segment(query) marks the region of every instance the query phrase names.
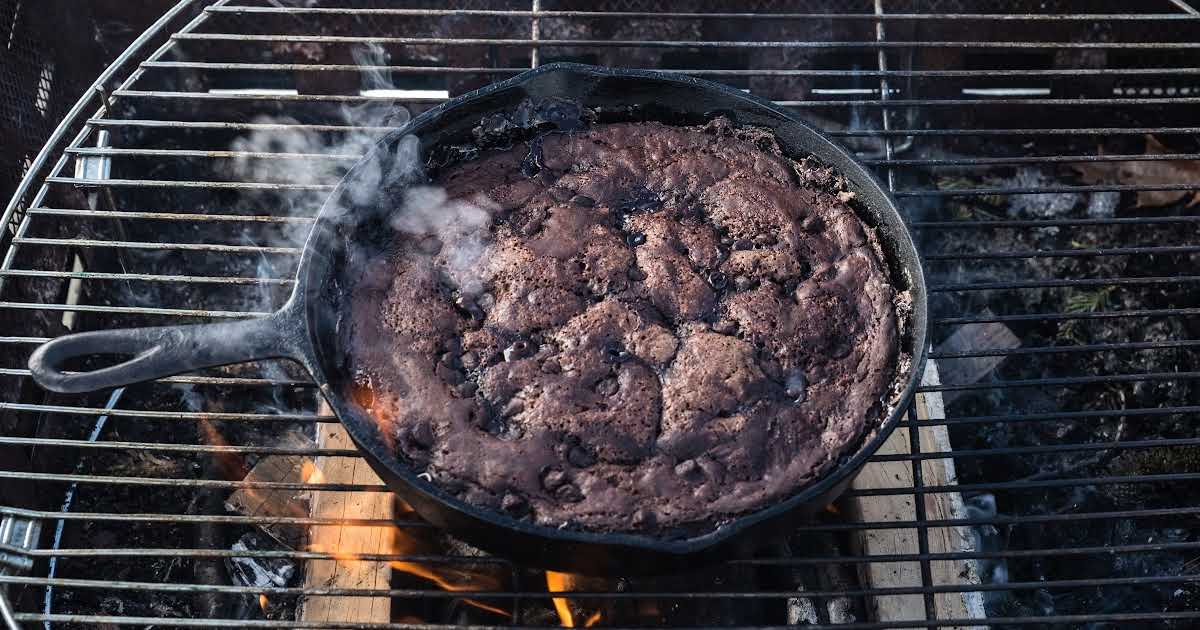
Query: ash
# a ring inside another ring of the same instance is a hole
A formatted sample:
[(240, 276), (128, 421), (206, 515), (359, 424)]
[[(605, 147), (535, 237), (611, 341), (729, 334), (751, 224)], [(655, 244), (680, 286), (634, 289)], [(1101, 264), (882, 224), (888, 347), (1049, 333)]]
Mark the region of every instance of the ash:
[[(1154, 408), (1195, 406), (1200, 394), (1193, 379), (1105, 381), (1066, 386), (999, 387), (971, 390), (947, 403), (948, 418), (1037, 414), (1028, 421), (951, 423), (951, 441), (957, 450), (1104, 443), (1109, 449), (959, 458), (955, 464), (962, 484), (1094, 478), (1200, 472), (1200, 449), (1194, 446), (1121, 448), (1123, 443), (1195, 437), (1194, 423), (1184, 415), (1153, 414)], [(1162, 342), (1166, 348), (1037, 354), (1008, 358), (990, 377), (993, 382), (1073, 376), (1190, 372), (1199, 369), (1196, 353), (1170, 342), (1197, 337), (1195, 321), (1179, 317), (1087, 318), (1097, 312), (1200, 307), (1200, 296), (1185, 282), (1162, 284), (1113, 284), (1035, 289), (942, 292), (931, 294), (932, 317), (958, 317), (990, 311), (998, 314), (1065, 313), (1079, 318), (1008, 322), (1025, 347), (1064, 346), (1134, 342)], [(1052, 522), (1020, 522), (1020, 517), (1166, 508), (1199, 504), (1200, 492), (1194, 483), (1161, 482), (1153, 483), (1089, 483), (1008, 490), (965, 497), (974, 517), (1017, 517), (1018, 523), (976, 529), (980, 550), (1055, 549), (1198, 541), (1198, 523), (1175, 516), (1124, 518), (1081, 518)], [(1128, 225), (942, 230), (924, 235), (924, 252), (976, 254), (982, 251), (1032, 251), (1196, 244), (1194, 230), (1165, 222)], [(1071, 278), (1130, 278), (1180, 275), (1197, 264), (1196, 254), (949, 260), (928, 265), (932, 284)], [(990, 616), (1052, 615), (1193, 610), (1200, 604), (1200, 588), (1189, 582), (987, 592), (987, 611)], [(1188, 197), (1166, 206), (1139, 206), (1135, 194), (1102, 193), (953, 197), (933, 211), (940, 217), (983, 220), (1014, 219), (1123, 218), (1187, 214)], [(1137, 553), (1069, 555), (1058, 554), (984, 562), (981, 569), (985, 582), (998, 583), (1184, 575), (1194, 572), (1194, 552), (1166, 550)], [(1080, 183), (1072, 172), (1021, 168), (934, 179), (938, 187), (1057, 187)], [(1023, 150), (1037, 154), (1086, 154), (1095, 148), (1037, 145)], [(954, 330), (954, 326), (935, 328), (934, 347)], [(1166, 627), (1185, 627), (1188, 622), (1166, 623)], [(1121, 413), (1146, 408), (1151, 414)]]

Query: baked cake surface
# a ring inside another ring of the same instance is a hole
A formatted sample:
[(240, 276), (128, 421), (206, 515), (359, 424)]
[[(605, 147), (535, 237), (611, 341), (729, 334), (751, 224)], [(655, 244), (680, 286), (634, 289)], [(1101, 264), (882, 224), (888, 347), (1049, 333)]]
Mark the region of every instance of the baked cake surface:
[(358, 382), (357, 398), (385, 428), (400, 458), (443, 488), (470, 503), (550, 526), (600, 531), (656, 531), (714, 526), (788, 496), (829, 467), (881, 421), (897, 365), (897, 305), (905, 300), (890, 284), (876, 234), (850, 208), (853, 196), (836, 173), (811, 161), (784, 158), (769, 133), (716, 120), (704, 126), (675, 127), (654, 123), (612, 123), (570, 133), (555, 133), (442, 170), (431, 187), (411, 190), (396, 210), (397, 247), (368, 268), (353, 293), (351, 362)]

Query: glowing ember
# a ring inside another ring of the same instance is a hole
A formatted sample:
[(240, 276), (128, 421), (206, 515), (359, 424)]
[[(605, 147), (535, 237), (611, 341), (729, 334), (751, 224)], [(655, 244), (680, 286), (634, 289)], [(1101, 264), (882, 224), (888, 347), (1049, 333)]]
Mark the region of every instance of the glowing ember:
[(356, 404), (366, 411), (368, 416), (373, 420), (379, 429), (379, 435), (392, 451), (396, 448), (395, 422), (396, 410), (390, 407), (382, 401), (377, 401), (375, 393), (368, 384), (356, 384), (351, 388), (350, 399)]

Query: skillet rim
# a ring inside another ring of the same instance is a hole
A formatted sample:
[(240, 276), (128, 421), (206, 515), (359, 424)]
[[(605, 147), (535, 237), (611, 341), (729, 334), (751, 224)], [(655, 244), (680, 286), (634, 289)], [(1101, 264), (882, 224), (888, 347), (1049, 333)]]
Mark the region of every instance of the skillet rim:
[[(925, 368), (927, 333), (927, 293), (920, 255), (896, 203), (877, 178), (844, 148), (785, 109), (769, 101), (722, 84), (668, 72), (609, 68), (557, 61), (441, 103), (381, 137), (346, 174), (325, 200), (303, 249), (292, 298), (284, 308), (299, 309), (307, 342), (303, 343), (300, 360), (310, 372), (333, 411), (373, 468), (391, 489), (406, 497), (411, 490), (470, 520), (558, 543), (573, 543), (680, 556), (696, 554), (727, 543), (759, 525), (799, 512), (842, 484), (843, 488), (888, 438), (910, 406)], [(317, 253), (328, 238), (340, 238), (338, 231), (329, 225), (341, 207), (340, 200), (357, 176), (400, 138), (432, 126), (448, 111), (479, 102), (543, 76), (556, 73), (580, 75), (592, 80), (614, 77), (684, 84), (697, 89), (715, 91), (743, 102), (746, 107), (768, 111), (828, 153), (810, 152), (823, 163), (842, 162), (834, 166), (860, 196), (865, 195), (880, 205), (875, 212), (892, 223), (889, 230), (878, 230), (891, 247), (892, 264), (903, 272), (913, 299), (908, 334), (900, 336), (900, 350), (908, 350), (911, 360), (904, 386), (887, 415), (871, 432), (865, 433), (855, 454), (840, 456), (834, 466), (786, 497), (695, 535), (673, 539), (628, 532), (599, 532), (548, 527), (516, 519), (496, 510), (474, 506), (424, 480), (386, 447), (373, 421), (347, 402), (347, 396), (333, 390), (320, 353), (322, 332), (313, 311), (323, 303), (317, 294), (322, 284), (317, 275), (329, 267)], [(420, 515), (436, 523), (447, 519), (433, 518), (414, 505)]]

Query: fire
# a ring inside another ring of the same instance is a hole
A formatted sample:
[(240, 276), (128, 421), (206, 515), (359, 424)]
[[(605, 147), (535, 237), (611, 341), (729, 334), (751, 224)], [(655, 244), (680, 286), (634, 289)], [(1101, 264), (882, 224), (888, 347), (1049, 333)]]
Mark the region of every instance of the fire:
[[(213, 454), (215, 465), (225, 479), (235, 480), (244, 478), (248, 471), (245, 459), (236, 453), (224, 452), (218, 452)], [(219, 430), (206, 417), (201, 417), (198, 422), (198, 426), (207, 443), (212, 446), (223, 447), (231, 446)]]
[[(394, 570), (426, 580), (447, 591), (468, 593), (472, 591), (489, 590), (500, 590), (503, 586), (498, 575), (463, 567), (430, 565), (404, 560), (393, 559), (385, 561)], [(394, 525), (374, 526), (343, 525), (344, 528), (362, 529), (367, 528), (381, 530), (380, 534), (386, 542), (380, 551), (386, 555), (414, 556), (439, 554), (434, 541), (425, 539)], [(309, 551), (326, 554), (342, 566), (351, 566), (355, 563), (378, 562), (374, 554), (361, 554), (344, 551), (334, 546), (313, 543), (308, 546)], [(510, 615), (508, 611), (493, 604), (473, 599), (463, 599), (465, 603), (490, 612), (505, 616)], [(401, 514), (411, 512), (411, 508), (397, 499), (396, 511)], [(321, 474), (314, 469), (313, 476)]]
[[(601, 621), (602, 615), (601, 610), (596, 610), (586, 617), (581, 625), (576, 623), (576, 616), (570, 599), (561, 597), (552, 598), (553, 604), (563, 627), (592, 627)], [(576, 590), (581, 581), (585, 579), (581, 576), (573, 574), (547, 571), (546, 576), (547, 587), (549, 592), (567, 592)]]
[(368, 416), (374, 421), (379, 430), (379, 435), (391, 450), (396, 449), (395, 419), (397, 412), (395, 408), (390, 408), (382, 401), (377, 401), (374, 390), (367, 384), (355, 384), (350, 391), (350, 399), (356, 404), (366, 411)]
[[(441, 554), (439, 542), (425, 534), (433, 530), (405, 530), (393, 524), (365, 525), (337, 523), (326, 527), (336, 528), (343, 532), (327, 543), (311, 542), (305, 547), (308, 551), (329, 556), (329, 561), (350, 573), (366, 563), (386, 563), (393, 570), (423, 579), (447, 591), (469, 593), (473, 591), (501, 590), (505, 587), (501, 574), (470, 566), (442, 564), (425, 564), (407, 560), (386, 559), (386, 556), (435, 556)], [(216, 470), (226, 479), (243, 480), (249, 473), (249, 466), (240, 454), (226, 451), (213, 453)], [(306, 458), (299, 464), (302, 483), (316, 485), (329, 483), (327, 477), (314, 460)], [(219, 430), (208, 418), (201, 418), (197, 424), (202, 437), (209, 445), (225, 447), (230, 445)], [(488, 602), (464, 598), (464, 602), (477, 608), (508, 617), (509, 611)], [(355, 551), (345, 549), (345, 540), (354, 538), (380, 543), (371, 545), (372, 553), (359, 553), (363, 548), (351, 546)], [(284, 501), (285, 510), (292, 516), (309, 517), (308, 510), (300, 502)], [(270, 491), (259, 491), (253, 488), (242, 488), (252, 499), (251, 504), (267, 503)], [(354, 395), (355, 401), (369, 408), (373, 402), (370, 391), (365, 388), (357, 388)], [(393, 432), (388, 430), (390, 422), (373, 411), (372, 417), (378, 422), (384, 439), (394, 439)], [(414, 513), (412, 508), (396, 498), (393, 513), (401, 515)], [(269, 602), (265, 594), (259, 594), (258, 605), (266, 612)], [(365, 536), (350, 535), (348, 530)]]
[[(496, 590), (502, 587), (497, 575), (456, 567), (439, 567), (407, 561), (393, 560), (388, 563), (392, 569), (430, 581), (445, 590), (455, 592), (469, 592), (475, 590)], [(422, 555), (429, 552), (419, 539), (393, 525), (391, 529), (392, 541), (391, 548), (394, 555)], [(475, 607), (505, 616), (509, 614), (506, 610), (489, 603), (471, 599), (463, 600)]]
[[(557, 612), (564, 627), (575, 627), (574, 619), (567, 598), (551, 598)], [(568, 590), (567, 585), (569, 574), (547, 571), (546, 575), (547, 587), (550, 592), (562, 592)]]
[(318, 469), (313, 461), (307, 459), (302, 462), (301, 469), (301, 478), (303, 483), (310, 484), (325, 484), (325, 478), (322, 472)]

